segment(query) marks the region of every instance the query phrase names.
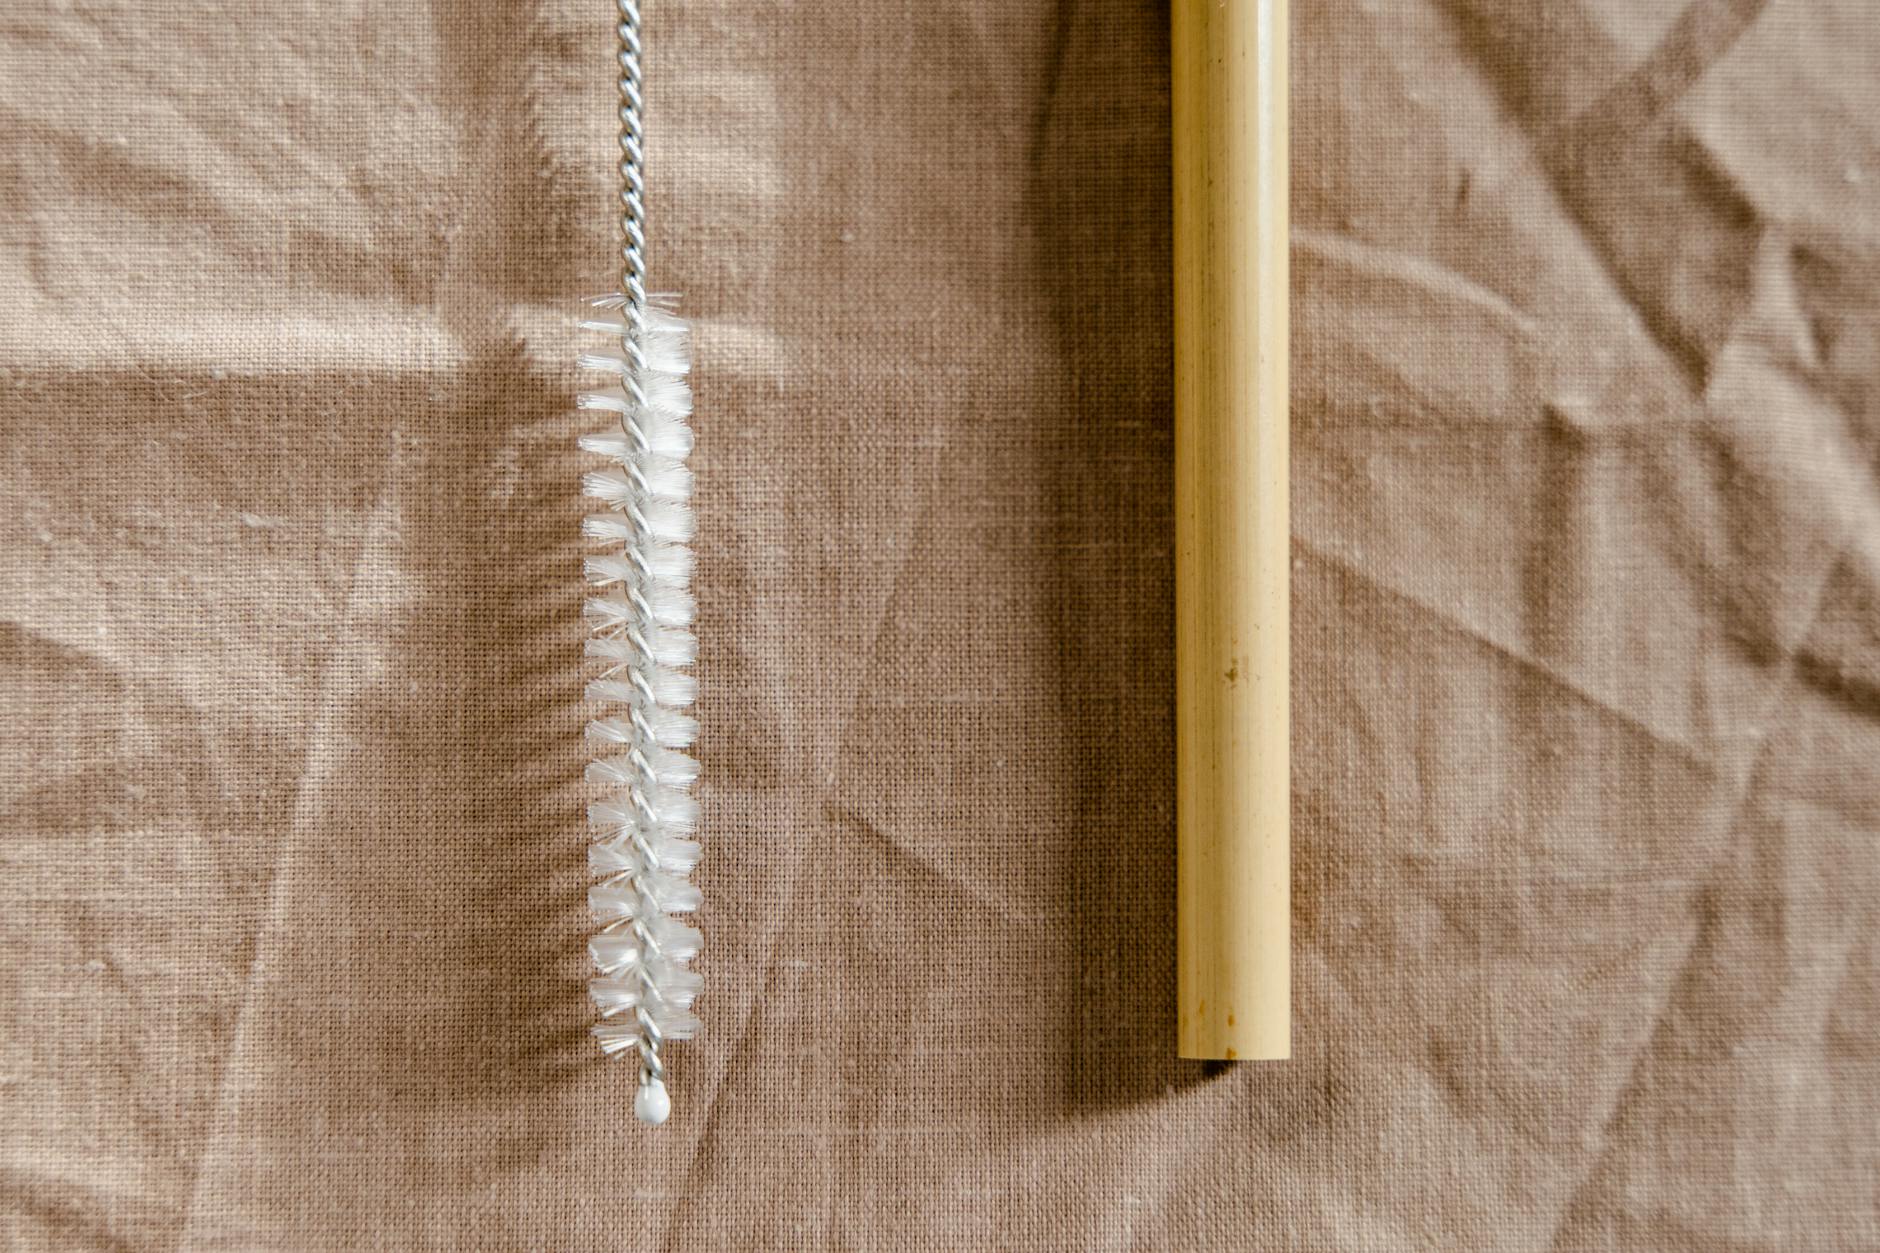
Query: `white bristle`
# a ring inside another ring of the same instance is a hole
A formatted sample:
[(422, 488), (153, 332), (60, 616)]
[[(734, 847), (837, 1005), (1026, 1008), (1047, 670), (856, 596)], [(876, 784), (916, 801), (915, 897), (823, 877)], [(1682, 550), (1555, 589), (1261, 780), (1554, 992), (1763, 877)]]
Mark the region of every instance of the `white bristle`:
[(637, 693), (631, 682), (620, 680), (596, 680), (589, 683), (586, 690), (586, 698), (591, 701), (614, 701), (631, 702), (636, 698)]
[(658, 907), (649, 897), (641, 896), (632, 883), (621, 880), (588, 889), (588, 908), (602, 926), (623, 920), (637, 920), (647, 931), (661, 956), (676, 961), (690, 961), (698, 955), (701, 935)]
[(641, 1037), (641, 1027), (634, 1021), (619, 1022), (607, 1021), (598, 1024), (592, 1029), (592, 1033), (605, 1055), (610, 1057), (638, 1049)]
[[(656, 748), (644, 755), (652, 767), (657, 784), (663, 788), (679, 789), (690, 785), (697, 778), (697, 764), (693, 759), (681, 753), (661, 748)], [(624, 787), (638, 777), (638, 764), (630, 757), (616, 757), (590, 762), (585, 773), (589, 782), (608, 787)], [(595, 738), (611, 738), (603, 735)]]
[(682, 877), (657, 871), (647, 871), (632, 879), (622, 879), (596, 885), (589, 890), (589, 907), (597, 922), (603, 925), (630, 918), (646, 925), (666, 915), (693, 911), (703, 902), (698, 887)]
[(637, 403), (624, 387), (597, 388), (578, 392), (575, 398), (579, 408), (628, 415), (644, 414), (682, 421), (692, 413), (692, 396), (690, 386), (682, 375), (650, 372), (639, 379), (641, 403)]
[(696, 606), (692, 595), (682, 588), (663, 584), (656, 584), (645, 590), (645, 598), (657, 623), (669, 627), (685, 627), (691, 624), (695, 616)]
[(599, 1012), (606, 1017), (634, 1007), (640, 1003), (640, 983), (637, 978), (602, 976), (589, 980), (590, 994)]
[(690, 427), (681, 419), (662, 415), (650, 414), (641, 419), (640, 428), (647, 440), (650, 450), (657, 455), (678, 459), (688, 456), (694, 445), (694, 436)]
[[(651, 334), (642, 344), (642, 351), (648, 376), (681, 376), (689, 371), (689, 361), (686, 356), (684, 338), (666, 334)], [(633, 365), (625, 356), (613, 353), (582, 353), (577, 356), (577, 367), (584, 369), (610, 372), (624, 377), (630, 374)]]
[(690, 873), (697, 865), (702, 854), (702, 847), (695, 841), (672, 838), (666, 838), (655, 844), (659, 867), (671, 873), (681, 875)]
[(656, 625), (645, 632), (649, 651), (657, 664), (668, 667), (683, 667), (691, 665), (696, 659), (696, 639), (689, 631), (672, 627), (664, 627)]
[(640, 947), (630, 930), (598, 933), (589, 940), (589, 956), (596, 968), (603, 973), (615, 974), (636, 968), (640, 960)]
[(625, 375), (631, 370), (630, 363), (623, 357), (609, 354), (579, 353), (576, 359), (577, 368), (608, 371)]
[(644, 411), (681, 420), (692, 413), (692, 396), (690, 387), (683, 376), (660, 373), (649, 373), (641, 379), (641, 392), (644, 398)]
[[(594, 825), (615, 827), (633, 824), (637, 821), (637, 807), (621, 797), (612, 797), (591, 803), (588, 808), (589, 822)], [(615, 866), (616, 870), (631, 867)]]
[[(654, 415), (645, 415), (637, 421), (639, 429), (646, 441), (647, 450), (653, 455), (674, 460), (682, 459), (689, 455), (695, 441), (690, 427), (680, 420)], [(583, 450), (624, 463), (630, 459), (642, 455), (634, 439), (621, 426), (607, 430), (588, 433), (578, 437), (577, 443)]]
[(613, 542), (624, 542), (635, 534), (632, 522), (624, 516), (608, 513), (588, 515), (583, 521), (583, 534), (592, 539)]
[(625, 504), (636, 494), (625, 473), (617, 468), (586, 472), (582, 480), (584, 494), (617, 505)]
[(694, 676), (662, 666), (655, 669), (649, 681), (656, 702), (674, 708), (684, 708), (694, 703), (697, 692), (697, 681)]
[[(643, 340), (642, 349), (649, 369), (671, 375), (685, 375), (690, 371), (689, 336), (685, 329), (672, 330), (650, 325)], [(669, 319), (682, 329), (685, 324)]]
[(662, 829), (674, 835), (689, 834), (696, 829), (701, 811), (698, 802), (687, 794), (675, 791), (664, 791), (655, 806)]
[[(596, 1025), (591, 1031), (605, 1055), (612, 1056), (638, 1048), (641, 1028), (633, 1020), (609, 1020)], [(692, 1014), (662, 1004), (656, 1010), (649, 1006), (649, 1011), (665, 1040), (692, 1040), (702, 1028), (700, 1020)], [(635, 1101), (636, 1116), (652, 1126), (663, 1122), (670, 1110), (664, 1084), (656, 1080), (639, 1088)]]
[(639, 841), (644, 840), (651, 850), (654, 868), (676, 874), (686, 874), (696, 866), (701, 848), (694, 842), (669, 835), (646, 836), (634, 833), (618, 835), (589, 847), (589, 868), (596, 875), (611, 875), (639, 868), (647, 862), (646, 854), (641, 849)]
[[(686, 634), (686, 640), (690, 642), (690, 635), (673, 629), (688, 626), (694, 617), (695, 605), (690, 593), (678, 588), (655, 584), (644, 591), (643, 598), (653, 614), (655, 626), (646, 632), (655, 660), (661, 664), (679, 666), (690, 664), (692, 654), (684, 654), (682, 660), (668, 660), (660, 645), (653, 642), (655, 636)], [(607, 630), (621, 627), (636, 620), (639, 611), (624, 595), (615, 595), (590, 598), (586, 603), (586, 614), (595, 629)]]
[[(694, 719), (670, 710), (657, 710), (649, 720), (652, 727), (656, 746), (675, 750), (689, 747), (697, 735), (698, 727)], [(587, 731), (589, 737), (617, 744), (633, 745), (638, 739), (638, 733), (629, 721), (616, 718), (594, 720), (588, 724)], [(695, 763), (686, 768), (696, 771)]]
[(645, 466), (642, 471), (650, 495), (656, 499), (682, 501), (689, 499), (693, 489), (693, 475), (687, 467), (680, 462), (658, 459)]
[[(693, 637), (687, 632), (656, 628), (642, 633), (656, 665), (646, 679), (656, 702), (673, 707), (692, 705), (697, 693), (696, 678), (671, 668), (691, 663)], [(585, 646), (586, 655), (612, 662), (610, 673), (622, 667), (631, 667), (646, 673), (638, 646), (631, 637), (624, 635), (590, 637)], [(603, 622), (622, 616), (624, 602), (616, 598), (602, 598), (590, 613), (594, 621)], [(638, 689), (606, 689), (598, 691), (590, 687), (589, 698), (603, 700), (632, 700)]]
[(660, 953), (668, 958), (683, 961), (696, 957), (702, 945), (702, 936), (696, 929), (674, 918), (662, 915), (648, 923), (648, 930)]
[[(658, 310), (648, 309), (645, 314), (640, 348), (648, 370), (671, 374), (684, 374), (690, 370), (689, 347), (689, 329), (684, 321)], [(624, 338), (629, 328), (624, 315), (594, 315), (580, 321), (581, 329), (603, 333), (616, 340)]]
[[(699, 774), (695, 761), (680, 751), (697, 739), (698, 723), (683, 711), (697, 699), (697, 681), (684, 670), (696, 661), (697, 641), (689, 629), (699, 610), (690, 591), (693, 475), (683, 461), (693, 448), (687, 326), (659, 298), (634, 308), (619, 294), (600, 298), (581, 325), (616, 341), (578, 355), (576, 366), (612, 377), (576, 396), (580, 408), (619, 415), (617, 426), (580, 435), (579, 448), (613, 463), (582, 474), (582, 492), (610, 507), (583, 520), (584, 535), (608, 547), (583, 558), (583, 575), (594, 590), (583, 610), (593, 632), (585, 652), (605, 667), (588, 682), (586, 697), (613, 705), (616, 714), (589, 722), (586, 735), (612, 753), (587, 765), (586, 778), (608, 793), (589, 805), (589, 821), (603, 832), (587, 853), (591, 871), (603, 879), (589, 890), (589, 908), (603, 931), (589, 945), (598, 974), (589, 985), (601, 1022), (593, 1031), (604, 1052), (629, 1054), (695, 1035), (701, 1026), (689, 1009), (703, 981), (683, 964), (699, 953), (700, 933), (672, 916), (701, 908), (702, 894), (687, 878), (702, 852), (691, 836), (699, 822), (699, 805), (686, 791)], [(670, 1102), (655, 1065), (636, 1095), (636, 1112), (648, 1123), (664, 1121)]]
[(702, 1022), (691, 1013), (664, 1006), (651, 1012), (663, 1038), (669, 1040), (689, 1040), (695, 1038), (702, 1028)]
[(662, 748), (656, 749), (650, 755), (663, 786), (683, 787), (688, 786), (698, 778), (699, 766), (695, 759), (683, 753)]
[(576, 393), (576, 402), (579, 407), (586, 409), (606, 411), (625, 415), (632, 412), (634, 408), (628, 396), (622, 389), (615, 388)]
[(588, 782), (607, 787), (623, 787), (637, 777), (638, 765), (632, 758), (615, 758), (590, 761), (584, 773)]
[[(669, 584), (682, 585), (688, 582), (693, 563), (690, 550), (679, 546), (662, 544), (649, 547), (640, 554), (651, 577)], [(584, 571), (591, 582), (601, 585), (617, 582), (637, 582), (642, 573), (634, 561), (622, 555), (610, 553), (587, 557), (584, 561)]]
[(672, 544), (655, 544), (647, 546), (643, 554), (654, 577), (673, 583), (682, 585), (689, 582), (694, 566), (693, 553), (688, 547)]
[(631, 582), (638, 574), (628, 559), (612, 554), (604, 554), (585, 558), (583, 564), (584, 572), (589, 582), (602, 586), (617, 582)]
[[(677, 708), (688, 706), (696, 699), (697, 683), (693, 676), (664, 666), (656, 666), (646, 678), (654, 700), (660, 704)], [(610, 637), (593, 637), (588, 640), (585, 650), (588, 656), (602, 658), (614, 663), (614, 669), (633, 664), (638, 651), (632, 640), (623, 635)], [(633, 700), (639, 691), (627, 679), (627, 687), (620, 689), (601, 689), (591, 683), (588, 693), (590, 699), (607, 700)], [(644, 675), (644, 668), (638, 667)]]
[(660, 872), (643, 876), (652, 898), (660, 910), (667, 913), (689, 913), (697, 910), (702, 903), (702, 894), (697, 886), (685, 878)]
[(674, 749), (683, 749), (690, 746), (696, 738), (699, 726), (694, 718), (672, 711), (657, 708), (650, 719), (656, 742), (659, 746)]
[(633, 663), (640, 658), (639, 647), (629, 638), (623, 635), (590, 637), (585, 643), (584, 650), (588, 657), (608, 660), (616, 667)]
[[(669, 311), (676, 308), (679, 298), (674, 292), (651, 292), (646, 294), (643, 315), (649, 318), (656, 313), (666, 316), (672, 316)], [(628, 302), (627, 297), (616, 291), (586, 298), (586, 303), (595, 308), (605, 310), (617, 310), (625, 308)]]
[(688, 1009), (704, 982), (699, 974), (674, 961), (662, 957), (649, 964), (647, 973), (651, 978), (655, 991), (662, 1001), (678, 1009)]
[(589, 737), (617, 744), (629, 744), (634, 742), (636, 734), (632, 726), (617, 719), (600, 719), (589, 723), (585, 731)]
[(623, 430), (616, 428), (609, 430), (584, 434), (578, 437), (577, 444), (584, 451), (608, 457), (618, 461), (624, 461), (633, 454), (633, 445)]
[(691, 512), (684, 504), (670, 501), (652, 501), (643, 510), (649, 534), (654, 539), (669, 543), (688, 543), (694, 536), (694, 522)]
[[(693, 484), (691, 472), (682, 464), (661, 459), (650, 459), (638, 468), (637, 480), (625, 470), (612, 468), (589, 471), (583, 477), (583, 493), (615, 505), (623, 505), (639, 497), (663, 503), (668, 507), (689, 498)], [(668, 536), (663, 533), (664, 523), (656, 523), (654, 533), (659, 538), (690, 539), (689, 529), (682, 536)]]
[(598, 886), (590, 889), (588, 896), (589, 908), (596, 922), (603, 925), (623, 919), (639, 918), (645, 906), (644, 899), (631, 884), (625, 882)]
[[(583, 493), (619, 506), (639, 498), (666, 505), (687, 500), (692, 488), (692, 475), (684, 465), (662, 459), (648, 459), (647, 463), (633, 467), (637, 473), (612, 468), (589, 471), (583, 477)], [(655, 538), (669, 538), (656, 529)], [(673, 538), (690, 538), (689, 529), (685, 535)], [(656, 528), (670, 524), (655, 524)]]
[(620, 627), (635, 619), (637, 611), (624, 596), (615, 596), (589, 598), (585, 607), (585, 614), (596, 629), (611, 629)]
[(588, 858), (590, 871), (597, 874), (610, 875), (635, 869), (642, 865), (645, 859), (633, 845), (617, 838), (590, 846)]
[[(697, 641), (689, 630), (653, 625), (640, 632), (655, 665), (670, 669), (692, 664), (697, 658)], [(597, 596), (587, 603), (587, 618), (597, 631), (627, 626), (635, 612), (632, 604), (620, 596)], [(639, 660), (639, 645), (627, 636), (597, 636), (587, 643), (587, 657), (600, 657), (618, 666), (630, 666)], [(669, 701), (660, 691), (661, 674), (648, 679), (654, 686), (654, 701), (688, 707), (697, 695), (697, 682), (676, 677), (664, 690), (674, 698)]]
[[(627, 831), (629, 835), (649, 831), (659, 837), (688, 834), (695, 828), (699, 813), (697, 802), (687, 794), (661, 787), (646, 799), (646, 807), (652, 811), (651, 816), (637, 804), (618, 796), (594, 802), (589, 807), (589, 818), (592, 825)], [(616, 840), (604, 842), (623, 857), (632, 851), (632, 842), (622, 845)], [(631, 869), (625, 864), (613, 866), (612, 870)]]

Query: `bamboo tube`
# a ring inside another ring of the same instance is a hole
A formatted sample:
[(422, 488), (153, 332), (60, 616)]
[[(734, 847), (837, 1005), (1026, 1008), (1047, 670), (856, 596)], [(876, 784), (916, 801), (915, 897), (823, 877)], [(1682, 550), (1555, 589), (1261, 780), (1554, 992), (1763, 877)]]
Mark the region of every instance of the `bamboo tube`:
[(1287, 29), (1285, 0), (1174, 0), (1172, 14), (1174, 253), (1179, 1054), (1193, 1058), (1284, 1058), (1290, 1055), (1289, 659)]

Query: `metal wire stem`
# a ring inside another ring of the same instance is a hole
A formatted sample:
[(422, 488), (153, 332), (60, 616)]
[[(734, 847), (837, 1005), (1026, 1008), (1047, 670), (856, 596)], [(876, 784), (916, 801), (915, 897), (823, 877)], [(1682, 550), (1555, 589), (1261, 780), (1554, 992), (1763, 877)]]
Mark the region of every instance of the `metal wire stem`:
[[(646, 363), (643, 345), (647, 307), (645, 246), (646, 236), (641, 18), (638, 0), (618, 0), (618, 67), (622, 261), (621, 292), (624, 298), (622, 350), (631, 367), (621, 373), (629, 403), (622, 417), (623, 432), (642, 451), (648, 443), (637, 422), (646, 402), (643, 379)], [(644, 644), (644, 630), (651, 625), (650, 609), (628, 589), (642, 622), (627, 631), (637, 654), (629, 670), (641, 697), (629, 713), (638, 740), (630, 754), (640, 778), (632, 790), (635, 807), (648, 816), (653, 812), (649, 799), (658, 781), (646, 751), (654, 739), (646, 715), (653, 702), (643, 673), (653, 662)], [(635, 1015), (640, 1029), (641, 1084), (663, 1081), (664, 1068), (660, 1057), (661, 1033), (645, 1002), (656, 993), (651, 964), (660, 952), (650, 928), (636, 917), (631, 925), (642, 950), (637, 974), (643, 993)], [(643, 901), (652, 901), (643, 875), (655, 869), (642, 841), (640, 849), (645, 871), (627, 876)], [(628, 552), (643, 568), (646, 528), (642, 518)]]

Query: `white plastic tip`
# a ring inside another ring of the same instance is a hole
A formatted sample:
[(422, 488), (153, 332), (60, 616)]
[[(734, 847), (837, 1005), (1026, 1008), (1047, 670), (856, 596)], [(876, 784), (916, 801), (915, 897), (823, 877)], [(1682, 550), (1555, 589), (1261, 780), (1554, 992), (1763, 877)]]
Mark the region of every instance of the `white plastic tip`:
[(662, 1079), (654, 1078), (643, 1083), (637, 1091), (634, 1100), (634, 1113), (641, 1122), (649, 1126), (662, 1125), (670, 1116), (671, 1104), (669, 1095)]

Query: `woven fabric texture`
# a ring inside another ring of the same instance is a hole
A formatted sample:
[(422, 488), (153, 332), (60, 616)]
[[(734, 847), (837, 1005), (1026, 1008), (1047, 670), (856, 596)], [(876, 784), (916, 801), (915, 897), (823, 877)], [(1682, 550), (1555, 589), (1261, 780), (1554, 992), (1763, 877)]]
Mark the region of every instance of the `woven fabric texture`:
[(32, 3), (0, 16), (0, 775), (0, 1244), (13, 1249), (1858, 1250), (1880, 1243), (1880, 30), (1870, 0), (1296, 0), (1293, 9), (1294, 1061), (1211, 1070), (1174, 1059), (1168, 11), (1159, 3), (647, 3), (652, 274), (696, 322), (706, 1035), (671, 1051), (675, 1118), (651, 1135), (631, 1119), (632, 1068), (602, 1062), (586, 1033), (580, 540), (573, 323), (579, 298), (613, 286), (612, 37), (608, 4)]

